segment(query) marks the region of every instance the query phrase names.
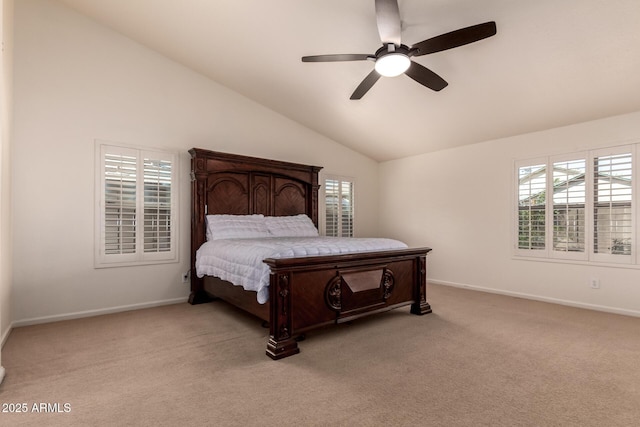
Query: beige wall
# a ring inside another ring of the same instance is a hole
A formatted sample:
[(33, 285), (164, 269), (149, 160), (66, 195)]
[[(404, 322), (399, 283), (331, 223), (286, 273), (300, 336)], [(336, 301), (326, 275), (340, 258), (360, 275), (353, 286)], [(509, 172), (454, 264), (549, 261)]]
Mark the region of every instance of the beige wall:
[[(188, 148), (196, 147), (323, 166), (325, 172), (355, 177), (358, 186), (356, 213), (358, 235), (375, 235), (377, 231), (377, 163), (253, 102), (242, 96), (50, 0), (20, 0), (16, 5), (15, 28), (15, 135), (13, 148), (14, 230), (14, 276), (13, 321), (18, 325), (179, 300), (188, 296), (188, 286), (180, 281), (189, 264), (190, 191)], [(181, 151), (180, 262), (169, 265), (98, 269), (93, 269), (94, 219), (94, 139), (173, 149)]]
[[(635, 315), (640, 315), (640, 269), (614, 268), (601, 266), (515, 260), (512, 255), (513, 237), (513, 218), (514, 160), (554, 154), (569, 153), (597, 147), (640, 141), (640, 112), (631, 114), (438, 152), (380, 164), (380, 233), (402, 239), (415, 246), (431, 246), (433, 251), (429, 258), (428, 280), (455, 285), (473, 287), (498, 292)], [(589, 287), (591, 277), (601, 279), (601, 289), (595, 290)]]
[[(357, 187), (356, 218), (358, 236), (384, 235), (399, 238), (413, 246), (432, 245), (428, 276), (433, 281), (632, 314), (640, 314), (640, 289), (637, 285), (640, 270), (516, 260), (511, 254), (513, 159), (574, 151), (623, 142), (640, 142), (640, 113), (504, 139), (384, 163), (380, 165), (100, 25), (51, 0), (21, 0), (16, 3), (15, 29), (14, 122), (12, 145), (12, 176), (7, 176), (6, 147), (3, 139), (2, 202), (2, 233), (13, 233), (13, 254), (3, 238), (0, 320), (4, 333), (10, 320), (19, 325), (181, 300), (188, 295), (188, 287), (179, 280), (189, 263), (189, 161), (186, 149), (197, 147), (324, 166), (324, 172), (355, 177)], [(101, 269), (93, 269), (94, 203), (94, 139), (174, 149), (181, 151), (180, 262), (168, 265)], [(600, 278), (601, 290), (591, 290), (588, 285), (590, 277)], [(12, 211), (6, 199), (8, 184), (13, 189)]]

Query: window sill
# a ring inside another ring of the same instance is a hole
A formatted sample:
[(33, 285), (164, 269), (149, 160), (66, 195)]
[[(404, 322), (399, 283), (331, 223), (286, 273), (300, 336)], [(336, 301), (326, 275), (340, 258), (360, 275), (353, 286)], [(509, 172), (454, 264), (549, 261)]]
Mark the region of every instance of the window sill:
[(150, 260), (140, 261), (118, 262), (106, 263), (106, 262), (94, 264), (94, 269), (98, 269), (127, 267), (143, 266), (150, 265), (167, 264), (178, 263), (180, 259), (174, 258), (176, 259), (164, 260)]
[(617, 263), (600, 261), (596, 261), (565, 259), (556, 258), (536, 257), (531, 257), (519, 255), (512, 255), (511, 259), (518, 261), (525, 261), (542, 262), (558, 264), (568, 264), (595, 267), (618, 268), (640, 270), (640, 264), (624, 263)]

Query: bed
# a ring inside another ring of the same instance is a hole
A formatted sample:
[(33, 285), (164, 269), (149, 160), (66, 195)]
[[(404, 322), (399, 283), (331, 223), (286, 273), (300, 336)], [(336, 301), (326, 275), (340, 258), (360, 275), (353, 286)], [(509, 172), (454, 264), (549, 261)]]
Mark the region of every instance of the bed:
[(294, 252), (293, 257), (268, 257), (262, 261), (268, 268), (268, 286), (260, 304), (258, 293), (212, 275), (197, 276), (196, 261), (198, 250), (207, 242), (207, 217), (224, 215), (292, 218), (305, 215), (317, 229), (318, 221), (319, 167), (211, 151), (195, 148), (189, 151), (191, 155), (192, 205), (191, 232), (191, 291), (188, 302), (195, 304), (221, 299), (260, 318), (270, 326), (266, 354), (273, 359), (279, 359), (299, 353), (298, 340), (310, 330), (410, 305), (410, 313), (422, 315), (432, 312), (426, 298), (426, 258), (431, 248), (409, 248), (377, 249), (354, 253), (298, 255)]

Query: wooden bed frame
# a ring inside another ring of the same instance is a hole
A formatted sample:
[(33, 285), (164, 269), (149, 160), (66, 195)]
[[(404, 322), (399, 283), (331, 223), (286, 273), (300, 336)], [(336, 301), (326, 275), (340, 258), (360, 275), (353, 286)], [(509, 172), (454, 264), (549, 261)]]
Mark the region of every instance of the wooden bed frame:
[(207, 302), (214, 298), (222, 299), (268, 322), (270, 331), (266, 354), (275, 360), (299, 353), (297, 338), (313, 328), (347, 321), (411, 304), (411, 313), (421, 315), (432, 312), (426, 300), (426, 256), (430, 248), (405, 249), (337, 255), (264, 260), (270, 268), (269, 301), (265, 304), (258, 304), (256, 293), (214, 277), (198, 278), (195, 271), (195, 252), (206, 240), (206, 214), (262, 214), (272, 216), (296, 215), (305, 212), (318, 227), (318, 167), (216, 152), (194, 148), (190, 151), (192, 169), (191, 293), (188, 301), (192, 304)]

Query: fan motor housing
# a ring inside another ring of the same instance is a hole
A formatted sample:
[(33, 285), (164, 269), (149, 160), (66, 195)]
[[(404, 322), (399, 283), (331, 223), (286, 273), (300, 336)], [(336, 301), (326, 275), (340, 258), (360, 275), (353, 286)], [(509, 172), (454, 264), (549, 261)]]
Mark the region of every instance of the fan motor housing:
[(409, 57), (411, 57), (415, 51), (411, 49), (407, 46), (403, 44), (399, 45), (389, 44), (385, 44), (375, 52), (375, 58), (378, 59), (386, 55), (391, 54), (403, 54)]

